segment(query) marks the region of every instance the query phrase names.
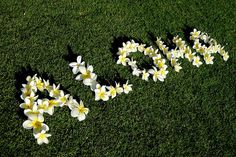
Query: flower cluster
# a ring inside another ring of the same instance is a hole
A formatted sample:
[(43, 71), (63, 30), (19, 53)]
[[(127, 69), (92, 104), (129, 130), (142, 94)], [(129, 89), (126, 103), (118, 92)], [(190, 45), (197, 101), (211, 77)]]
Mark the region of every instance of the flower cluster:
[[(221, 45), (217, 43), (215, 39), (210, 38), (207, 33), (201, 32), (194, 29), (190, 34), (190, 40), (193, 40), (194, 43), (192, 48), (186, 44), (184, 40), (177, 35), (172, 40), (175, 45), (175, 49), (171, 49), (166, 45), (165, 45), (161, 38), (157, 38), (156, 42), (158, 49), (154, 49), (152, 46), (148, 47), (144, 44), (135, 43), (134, 40), (128, 41), (125, 43), (123, 43), (123, 47), (119, 48), (118, 52), (119, 58), (118, 56), (117, 64), (121, 64), (125, 66), (129, 65), (133, 71), (132, 74), (137, 76), (142, 75), (142, 79), (147, 81), (151, 73), (153, 75), (153, 79), (155, 82), (158, 78), (160, 81), (164, 81), (168, 72), (167, 69), (166, 60), (161, 58), (161, 54), (157, 53), (159, 49), (177, 73), (182, 69), (181, 63), (180, 65), (179, 60), (185, 58), (195, 66), (200, 67), (203, 63), (200, 56), (203, 58), (206, 64), (213, 64), (213, 60), (214, 58), (213, 54), (218, 53), (222, 56), (224, 61), (227, 61), (229, 57), (228, 53), (224, 49)], [(133, 58), (129, 59), (129, 55), (137, 51), (142, 52), (153, 59), (155, 67), (153, 69), (147, 70), (146, 69), (140, 70), (137, 65)]]
[[(40, 145), (44, 143), (48, 144), (48, 138), (52, 135), (47, 133), (49, 131), (49, 127), (44, 123), (44, 119), (43, 115), (46, 113), (50, 115), (53, 115), (55, 106), (56, 107), (60, 107), (67, 106), (70, 108), (72, 117), (77, 117), (79, 121), (80, 121), (84, 120), (89, 111), (89, 109), (84, 107), (84, 105), (82, 101), (79, 103), (71, 96), (69, 94), (65, 94), (62, 89), (61, 91), (60, 89), (60, 85), (56, 86), (54, 83), (51, 87), (49, 80), (44, 80), (36, 75), (32, 76), (34, 77), (29, 76), (26, 78), (27, 82), (26, 84), (22, 84), (23, 88), (21, 89), (22, 93), (20, 97), (25, 102), (20, 104), (20, 108), (24, 109), (24, 114), (29, 118), (23, 123), (23, 127), (26, 129), (33, 129), (33, 134), (36, 139), (37, 139), (37, 143)], [(46, 92), (50, 95), (50, 99), (44, 98), (45, 99), (40, 99), (38, 95), (37, 96), (37, 92)]]
[(182, 68), (179, 62), (178, 63), (179, 58), (183, 58), (183, 46), (185, 43), (181, 38), (177, 40), (179, 41), (172, 40), (175, 41), (178, 46), (174, 49), (169, 50), (169, 47), (165, 45), (163, 41), (162, 42), (161, 38), (157, 38), (156, 43), (158, 47), (163, 53), (170, 62), (171, 66), (173, 67), (176, 72), (179, 72)]
[(210, 37), (207, 33), (199, 31), (196, 29), (194, 29), (193, 32), (190, 33), (190, 40), (192, 40), (194, 42), (193, 49), (201, 55), (204, 59), (206, 64), (213, 64), (214, 55), (213, 57), (212, 54), (214, 54), (218, 53), (222, 56), (224, 61), (227, 61), (229, 57), (228, 52), (225, 51), (223, 47), (219, 44), (217, 44), (216, 40)]
[[(145, 44), (141, 44), (137, 43), (133, 40), (129, 41), (125, 42), (127, 43), (123, 43), (123, 47), (119, 48), (119, 50), (117, 53), (119, 56), (117, 62), (117, 64), (121, 64), (124, 66), (125, 66), (129, 65), (133, 71), (132, 74), (136, 76), (140, 76), (141, 74), (142, 79), (148, 81), (150, 76), (150, 73), (153, 77), (153, 79), (156, 83), (157, 80), (164, 81), (165, 78), (168, 73), (167, 69), (166, 60), (162, 58), (161, 54), (159, 52), (158, 54), (158, 49), (154, 49), (152, 46), (148, 47), (147, 48)], [(137, 61), (133, 60), (133, 58), (129, 58), (129, 56), (133, 53), (138, 52), (138, 51), (151, 58), (152, 58), (154, 64), (153, 68), (148, 70), (146, 69), (139, 69), (137, 65)]]
[(84, 61), (82, 61), (82, 57), (80, 56), (77, 57), (77, 62), (73, 62), (68, 65), (73, 68), (72, 69), (73, 74), (77, 75), (75, 79), (81, 81), (83, 81), (84, 85), (89, 86), (92, 91), (95, 92), (95, 100), (98, 101), (100, 100), (105, 101), (109, 100), (109, 98), (113, 98), (112, 99), (118, 95), (119, 94), (123, 93), (128, 94), (131, 90), (132, 92), (132, 85), (127, 82), (121, 86), (120, 83), (116, 83), (116, 85), (115, 86), (109, 85), (111, 86), (101, 85), (97, 82), (97, 76), (93, 71), (93, 66), (88, 64), (86, 66)]

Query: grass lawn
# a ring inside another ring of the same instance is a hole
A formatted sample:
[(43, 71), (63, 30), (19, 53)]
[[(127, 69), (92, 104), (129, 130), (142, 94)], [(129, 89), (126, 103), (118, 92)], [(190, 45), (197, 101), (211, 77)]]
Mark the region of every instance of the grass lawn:
[[(236, 9), (236, 0), (194, 0), (190, 1), (186, 0), (171, 1), (151, 0), (124, 1), (92, 0), (77, 1), (67, 0), (33, 1), (1, 0), (0, 5), (0, 89), (1, 93), (0, 106), (0, 156), (136, 156), (236, 156)], [(207, 33), (221, 44), (225, 46), (225, 50), (229, 52), (230, 58), (226, 63), (218, 54), (213, 65), (203, 65), (199, 68), (195, 67), (186, 60), (182, 61), (183, 69), (178, 74), (170, 68), (165, 82), (144, 81), (137, 77), (133, 76), (129, 69), (116, 63), (114, 55), (121, 41), (134, 38), (147, 44), (152, 45), (151, 35), (161, 37), (167, 40), (169, 35), (179, 35), (184, 38), (186, 28), (196, 28)], [(75, 97), (79, 96), (90, 109), (87, 119), (81, 122), (71, 116), (68, 108), (57, 108), (53, 116), (45, 115), (45, 122), (50, 128), (51, 137), (48, 145), (38, 145), (32, 134), (32, 130), (25, 130), (21, 125), (26, 119), (19, 107), (20, 101), (20, 85), (25, 82), (26, 75), (36, 73), (57, 83), (61, 84), (64, 90)], [(94, 71), (100, 78), (112, 82), (116, 80), (129, 80), (133, 85), (133, 91), (127, 95), (123, 94), (105, 103), (94, 101), (94, 96), (88, 87), (84, 86), (82, 82), (76, 81), (68, 65), (70, 60), (80, 54), (86, 62), (94, 66)]]

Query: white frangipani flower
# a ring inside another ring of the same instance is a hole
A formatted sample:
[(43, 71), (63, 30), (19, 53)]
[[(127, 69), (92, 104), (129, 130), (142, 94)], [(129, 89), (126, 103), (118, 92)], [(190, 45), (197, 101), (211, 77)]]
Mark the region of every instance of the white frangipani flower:
[(153, 69), (149, 69), (148, 72), (153, 75), (153, 79), (155, 83), (157, 80), (157, 79), (163, 82), (164, 80), (164, 79), (157, 70), (156, 66), (155, 68), (154, 66)]
[(120, 55), (118, 59), (117, 64), (123, 64), (121, 65), (126, 66), (127, 64), (127, 62), (131, 61), (127, 58), (126, 57), (125, 53), (124, 55)]
[(82, 62), (82, 57), (80, 56), (77, 57), (77, 62), (73, 62), (68, 65), (73, 68), (72, 70), (73, 74), (77, 74), (79, 72), (79, 68), (83, 66), (84, 66), (84, 64), (86, 63)]
[(123, 85), (123, 87), (124, 93), (128, 94), (131, 90), (132, 92), (132, 84), (128, 84), (128, 80), (126, 83), (126, 84)]
[(76, 77), (76, 80), (83, 80), (83, 82), (86, 86), (90, 86), (92, 85), (95, 80), (96, 82), (97, 76), (94, 72), (93, 74), (93, 67), (92, 65), (88, 65), (87, 68), (83, 66), (82, 65), (79, 69), (79, 71), (82, 73), (80, 74)]
[(115, 89), (116, 89), (116, 93), (119, 94), (123, 93), (123, 91), (124, 91), (122, 87), (120, 87), (120, 83), (114, 83), (116, 84)]
[(136, 76), (138, 76), (143, 72), (137, 68), (134, 68), (132, 74)]
[(147, 70), (143, 70), (142, 73), (142, 79), (146, 81), (148, 81), (149, 75), (151, 75), (147, 72), (145, 71)]
[(65, 95), (63, 91), (62, 92), (61, 90), (60, 95), (58, 99), (58, 100), (60, 103), (60, 105), (61, 107), (65, 105), (67, 102), (70, 95), (68, 94)]
[(60, 83), (57, 87), (54, 83), (53, 86), (49, 94), (50, 97), (59, 97), (60, 96), (60, 92), (59, 87), (60, 89)]
[(47, 144), (49, 143), (48, 137), (52, 136), (50, 135), (52, 134), (46, 134), (46, 131), (44, 130), (40, 131), (42, 132), (36, 133), (34, 135), (35, 139), (37, 139), (37, 143), (40, 145), (44, 143)]
[(204, 55), (204, 59), (206, 64), (213, 64), (213, 62), (214, 56), (209, 55), (211, 54), (205, 53)]
[(228, 52), (225, 52), (221, 55), (223, 56), (223, 60), (226, 61), (227, 61), (229, 57)]
[(30, 101), (30, 99), (25, 99), (25, 102), (20, 104), (20, 107), (24, 109), (32, 109), (35, 102)]
[(132, 57), (130, 61), (129, 59), (128, 65), (130, 65), (132, 69), (138, 68), (137, 67), (136, 62), (137, 64), (137, 62), (133, 60), (133, 59)]
[(108, 93), (109, 96), (113, 98), (116, 97), (117, 93), (116, 88), (112, 86), (107, 86), (106, 88), (109, 90)]
[(105, 86), (101, 86), (100, 88), (95, 89), (95, 99), (96, 101), (100, 100), (107, 101), (109, 98), (109, 96), (106, 90), (106, 87)]
[(26, 129), (34, 129), (32, 130), (36, 133), (41, 131), (44, 130), (46, 131), (49, 130), (48, 126), (42, 122), (44, 122), (44, 119), (42, 115), (40, 114), (36, 115), (38, 116), (28, 117), (30, 119), (26, 120), (23, 124), (23, 127)]
[(198, 67), (202, 65), (202, 63), (199, 56), (194, 56), (193, 59), (193, 65)]
[(85, 120), (87, 113), (88, 115), (89, 109), (87, 108), (85, 108), (82, 100), (81, 99), (79, 104), (77, 103), (73, 103), (72, 105), (74, 106), (71, 106), (71, 116), (73, 117), (77, 117), (79, 121), (81, 121)]

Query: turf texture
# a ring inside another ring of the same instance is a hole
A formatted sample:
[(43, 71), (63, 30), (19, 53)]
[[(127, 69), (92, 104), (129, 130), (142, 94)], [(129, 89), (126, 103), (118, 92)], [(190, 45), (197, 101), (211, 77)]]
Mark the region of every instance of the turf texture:
[[(139, 0), (133, 1), (83, 0), (79, 1), (65, 0), (52, 0), (48, 1), (38, 0), (32, 1), (0, 0), (0, 89), (1, 93), (0, 106), (0, 156), (236, 156), (236, 36), (236, 0), (213, 0), (209, 1), (199, 0), (178, 0), (174, 1), (168, 0)], [(229, 52), (230, 58), (226, 63), (218, 55), (213, 65), (204, 65), (199, 68), (194, 67), (188, 61), (182, 61), (183, 69), (179, 74), (171, 69), (164, 83), (151, 81), (146, 82), (132, 75), (128, 68), (116, 64), (115, 54), (121, 42), (132, 38), (152, 46), (152, 37), (161, 37), (167, 40), (173, 35), (179, 35), (185, 39), (188, 28), (196, 28), (205, 32), (218, 41)], [(38, 146), (33, 136), (32, 131), (23, 129), (22, 124), (26, 119), (19, 107), (20, 101), (20, 85), (25, 82), (26, 75), (36, 73), (58, 84), (62, 84), (63, 89), (75, 97), (80, 97), (91, 110), (86, 120), (81, 122), (71, 117), (68, 108), (57, 108), (53, 116), (45, 116), (45, 122), (50, 128), (51, 137), (48, 145)], [(133, 91), (127, 95), (121, 95), (105, 103), (95, 102), (93, 94), (88, 87), (75, 80), (68, 63), (74, 59), (76, 55), (81, 55), (86, 62), (94, 66), (95, 73), (105, 82), (123, 81), (128, 80), (133, 84)]]

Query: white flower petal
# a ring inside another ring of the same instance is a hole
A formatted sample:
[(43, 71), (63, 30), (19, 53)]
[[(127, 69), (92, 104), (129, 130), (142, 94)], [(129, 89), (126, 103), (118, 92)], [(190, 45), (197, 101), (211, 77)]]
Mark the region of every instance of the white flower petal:
[(79, 63), (80, 64), (82, 59), (81, 55), (80, 57), (79, 55), (77, 58), (77, 63)]
[(81, 121), (82, 121), (86, 118), (85, 114), (79, 114), (78, 116), (78, 120)]
[(32, 129), (33, 125), (32, 127), (32, 121), (28, 120), (27, 120), (23, 123), (23, 127), (26, 129)]
[(75, 109), (71, 111), (71, 115), (72, 117), (76, 117), (80, 114), (79, 113), (76, 107)]

